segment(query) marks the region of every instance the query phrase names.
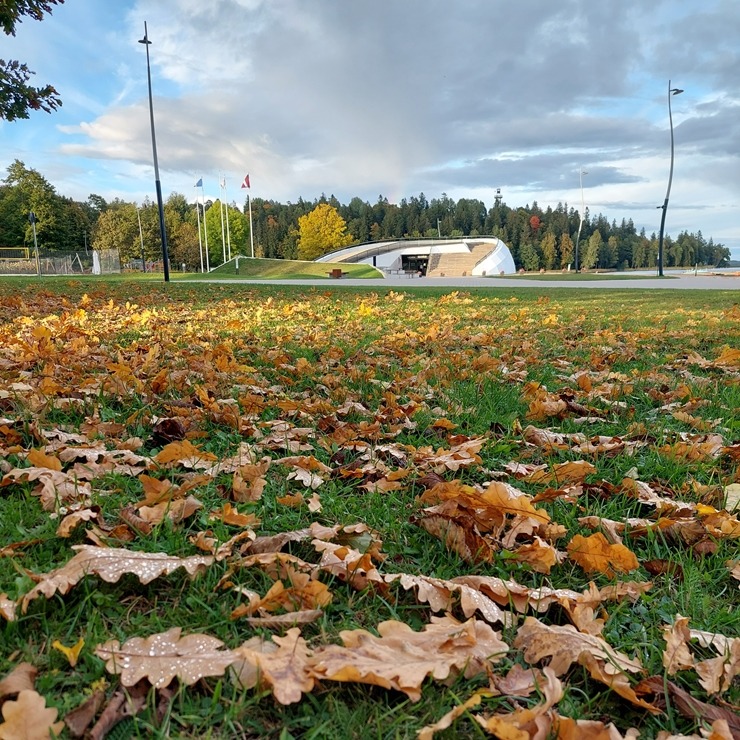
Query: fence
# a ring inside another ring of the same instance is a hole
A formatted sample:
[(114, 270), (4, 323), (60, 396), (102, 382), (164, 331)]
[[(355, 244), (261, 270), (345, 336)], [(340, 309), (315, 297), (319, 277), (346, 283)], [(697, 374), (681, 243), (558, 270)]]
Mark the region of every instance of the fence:
[(0, 248), (0, 274), (7, 275), (53, 275), (96, 274), (112, 274), (121, 272), (119, 255), (118, 250), (104, 250), (84, 252), (63, 252), (47, 250), (39, 250), (38, 261), (32, 250), (25, 248)]

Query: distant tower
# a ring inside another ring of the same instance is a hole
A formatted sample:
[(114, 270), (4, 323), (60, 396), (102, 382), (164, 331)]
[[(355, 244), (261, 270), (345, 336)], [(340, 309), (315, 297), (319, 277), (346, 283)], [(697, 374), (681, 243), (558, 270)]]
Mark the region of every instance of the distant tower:
[(495, 207), (497, 207), (501, 205), (502, 200), (501, 189), (497, 187), (496, 191), (495, 200)]

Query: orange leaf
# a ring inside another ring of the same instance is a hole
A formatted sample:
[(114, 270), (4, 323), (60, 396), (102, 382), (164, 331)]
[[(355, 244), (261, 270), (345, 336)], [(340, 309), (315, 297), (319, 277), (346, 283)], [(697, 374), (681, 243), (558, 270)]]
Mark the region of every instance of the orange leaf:
[(569, 557), (581, 566), (586, 573), (599, 572), (611, 577), (617, 572), (628, 572), (638, 568), (639, 564), (635, 555), (626, 546), (619, 544), (610, 544), (602, 533), (596, 533), (588, 537), (576, 534), (567, 546)]

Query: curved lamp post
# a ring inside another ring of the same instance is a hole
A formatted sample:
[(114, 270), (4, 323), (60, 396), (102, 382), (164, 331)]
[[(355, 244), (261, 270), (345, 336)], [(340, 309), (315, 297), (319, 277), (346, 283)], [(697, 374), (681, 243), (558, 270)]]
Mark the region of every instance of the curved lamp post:
[(587, 175), (589, 173), (581, 168), (580, 167), (579, 175), (582, 200), (582, 208), (580, 213), (579, 224), (575, 248), (575, 257), (574, 261), (575, 265), (575, 272), (579, 273), (579, 244), (585, 208), (585, 204), (583, 186), (583, 175)]
[(668, 86), (668, 103), (670, 134), (671, 148), (671, 155), (668, 185), (665, 200), (662, 206), (657, 207), (662, 208), (662, 212), (659, 236), (658, 253), (658, 276), (664, 277), (663, 264), (663, 250), (664, 228), (672, 181), (674, 164), (674, 137), (672, 120), (671, 101), (672, 95), (677, 95), (683, 92), (683, 89), (675, 88), (671, 88), (671, 83), (669, 79)]
[(149, 103), (153, 156), (155, 175), (155, 182), (159, 216), (162, 250), (164, 277), (165, 282), (169, 282), (169, 262), (167, 241), (164, 217), (162, 195), (158, 164), (153, 108), (151, 76), (150, 68), (149, 51), (148, 46), (152, 43), (148, 38), (146, 21), (144, 38), (138, 41), (146, 46), (147, 71)]

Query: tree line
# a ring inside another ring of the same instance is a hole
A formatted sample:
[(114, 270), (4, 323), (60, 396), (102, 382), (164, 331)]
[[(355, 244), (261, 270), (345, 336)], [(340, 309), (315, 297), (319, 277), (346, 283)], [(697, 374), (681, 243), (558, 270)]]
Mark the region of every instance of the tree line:
[[(497, 236), (508, 245), (518, 269), (563, 269), (574, 263), (577, 242), (581, 269), (642, 268), (656, 265), (658, 235), (637, 231), (631, 219), (622, 219), (620, 224), (585, 210), (581, 225), (579, 212), (565, 203), (542, 210), (537, 203), (512, 208), (499, 199), (489, 209), (481, 200), (462, 198), (456, 201), (446, 195), (429, 201), (422, 193), (394, 204), (381, 195), (373, 205), (355, 196), (346, 206), (332, 196), (286, 203), (254, 197), (251, 204), (255, 256), (288, 259), (312, 258), (345, 245), (404, 238), (482, 236)], [(34, 246), (28, 212), (36, 214), (36, 232), (39, 248), (74, 252), (83, 249), (119, 249), (122, 264), (134, 259), (159, 260), (161, 249), (157, 204), (148, 200), (140, 205), (119, 199), (108, 201), (93, 193), (83, 202), (60, 195), (41, 174), (16, 160), (7, 168), (7, 175), (0, 187), (0, 247)], [(246, 202), (242, 206), (206, 200), (205, 213), (180, 193), (172, 193), (163, 205), (171, 261), (176, 267), (183, 263), (190, 269), (200, 269), (201, 248), (208, 242), (208, 264), (213, 268), (231, 255), (252, 253)], [(665, 266), (723, 265), (730, 259), (730, 250), (699, 233), (684, 232), (664, 239)]]

